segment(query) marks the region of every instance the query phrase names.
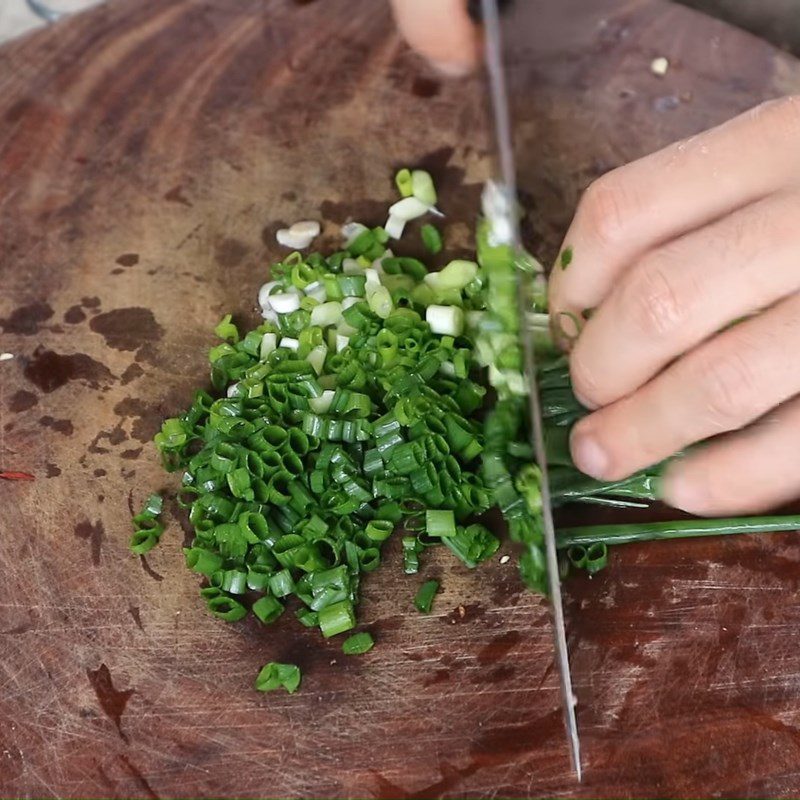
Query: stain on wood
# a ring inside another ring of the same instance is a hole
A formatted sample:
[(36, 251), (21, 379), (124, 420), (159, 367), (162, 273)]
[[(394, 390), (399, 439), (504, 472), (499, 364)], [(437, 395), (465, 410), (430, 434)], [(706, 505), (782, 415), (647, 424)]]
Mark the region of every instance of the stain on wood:
[(129, 741), (121, 726), (122, 715), (134, 690), (119, 690), (114, 687), (110, 670), (103, 662), (96, 670), (87, 669), (86, 673), (103, 711), (114, 723), (120, 736), (126, 743)]

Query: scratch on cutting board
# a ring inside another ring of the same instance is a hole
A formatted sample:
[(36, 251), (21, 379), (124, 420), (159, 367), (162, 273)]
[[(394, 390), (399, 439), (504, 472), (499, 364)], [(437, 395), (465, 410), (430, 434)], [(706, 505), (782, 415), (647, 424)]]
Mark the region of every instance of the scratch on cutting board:
[(204, 227), (204, 223), (199, 223), (193, 227), (185, 237), (176, 245), (175, 250), (178, 251), (200, 231)]

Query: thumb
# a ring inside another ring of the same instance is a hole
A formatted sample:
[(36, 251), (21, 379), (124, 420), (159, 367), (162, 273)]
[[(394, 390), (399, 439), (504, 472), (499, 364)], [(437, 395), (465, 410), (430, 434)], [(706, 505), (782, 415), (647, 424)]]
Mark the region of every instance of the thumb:
[(480, 60), (480, 32), (467, 13), (467, 0), (391, 0), (392, 9), (400, 32), (411, 47), (432, 63), (437, 69), (446, 74), (456, 76), (464, 75), (473, 70)]

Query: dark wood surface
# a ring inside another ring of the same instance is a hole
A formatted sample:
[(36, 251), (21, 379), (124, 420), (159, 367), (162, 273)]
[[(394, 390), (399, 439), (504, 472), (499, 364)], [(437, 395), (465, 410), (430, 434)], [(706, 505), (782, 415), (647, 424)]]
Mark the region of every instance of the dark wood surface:
[[(177, 412), (203, 377), (210, 330), (225, 310), (250, 314), (269, 261), (278, 255), (273, 233), (281, 223), (321, 215), (330, 234), (350, 215), (376, 224), (393, 195), (390, 174), (398, 164), (428, 163), (439, 180), (450, 248), (468, 248), (480, 184), (490, 169), (484, 103), (477, 80), (443, 83), (402, 46), (382, 1), (120, 0), (0, 50), (0, 348), (17, 356), (0, 364), (0, 467), (34, 472), (35, 482), (0, 484), (0, 795), (21, 797), (328, 796), (388, 797), (631, 796), (795, 796), (800, 794), (800, 544), (790, 535), (632, 547), (614, 552), (610, 569), (592, 580), (577, 577), (567, 586), (567, 607), (586, 779), (579, 787), (568, 770), (546, 608), (520, 589), (512, 563), (469, 572), (441, 553), (424, 568), (445, 586), (433, 616), (421, 617), (409, 605), (418, 581), (401, 576), (397, 550), (366, 583), (360, 616), (379, 641), (372, 654), (354, 660), (287, 619), (268, 631), (251, 624), (228, 626), (207, 617), (180, 554), (183, 534), (175, 517), (161, 547), (141, 562), (127, 553), (130, 511), (152, 490), (169, 486), (149, 442), (163, 416)], [(518, 4), (536, 23), (531, 34), (515, 23), (513, 74), (521, 178), (532, 244), (551, 257), (582, 188), (604, 170), (721, 121), (767, 98), (800, 89), (800, 65), (756, 39), (660, 0), (553, 0)], [(268, 660), (295, 661), (305, 670), (299, 694), (259, 696), (251, 688), (257, 669)], [(650, 60), (667, 55), (673, 67), (663, 80), (650, 74)]]

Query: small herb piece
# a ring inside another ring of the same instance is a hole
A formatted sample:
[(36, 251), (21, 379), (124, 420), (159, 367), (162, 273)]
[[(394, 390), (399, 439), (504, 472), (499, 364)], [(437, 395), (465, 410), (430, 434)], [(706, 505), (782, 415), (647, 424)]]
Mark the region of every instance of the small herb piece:
[(274, 621), (284, 612), (285, 606), (277, 599), (269, 595), (265, 595), (260, 598), (252, 605), (251, 609), (254, 615), (264, 624), (269, 624)]
[(584, 568), (586, 563), (586, 548), (581, 544), (576, 544), (569, 547), (567, 551), (567, 558), (572, 566), (579, 569)]
[(403, 568), (405, 574), (416, 574), (419, 570), (419, 557), (422, 547), (415, 536), (407, 536), (402, 538), (403, 560)]
[(141, 514), (150, 516), (154, 518), (159, 516), (162, 512), (163, 508), (163, 498), (159, 495), (154, 493), (149, 496), (142, 510)]
[(456, 535), (456, 527), (453, 511), (427, 509), (426, 514), (425, 529), (428, 535), (432, 537), (447, 537)]
[(299, 688), (301, 680), (301, 671), (296, 665), (273, 662), (270, 662), (261, 669), (255, 681), (255, 687), (258, 691), (265, 692), (275, 690), (282, 687), (291, 695)]
[(608, 548), (606, 544), (602, 542), (597, 542), (589, 545), (586, 550), (586, 559), (585, 568), (589, 574), (594, 574), (605, 568), (608, 562)]
[(319, 626), (323, 635), (327, 638), (340, 634), (355, 627), (355, 617), (352, 603), (347, 600), (342, 600), (319, 610), (318, 614), (319, 622)]
[(574, 253), (572, 245), (565, 248), (561, 253), (560, 258), (560, 265), (563, 271), (572, 263)]
[(397, 172), (395, 179), (395, 183), (402, 197), (410, 197), (413, 193), (413, 181), (411, 171), (406, 168), (403, 168)]
[(163, 505), (163, 498), (157, 494), (152, 494), (148, 498), (141, 512), (132, 518), (134, 533), (130, 539), (129, 548), (134, 554), (144, 555), (157, 545), (165, 527), (158, 519), (161, 513)]
[[(207, 602), (207, 606), (209, 610), (214, 616), (227, 622), (234, 622), (244, 618), (247, 614), (247, 608), (232, 597), (220, 593), (220, 594), (208, 596)], [(213, 590), (216, 587), (208, 587)]]
[(412, 190), (413, 196), (428, 206), (435, 206), (437, 201), (437, 196), (432, 177), (427, 171), (418, 169), (411, 172), (412, 180)]
[(434, 255), (442, 251), (443, 245), (441, 234), (435, 226), (431, 224), (424, 224), (421, 229), (421, 235), (423, 243), (427, 250)]
[(239, 333), (236, 325), (231, 322), (232, 316), (231, 314), (226, 314), (218, 324), (214, 331), (219, 338), (228, 342), (231, 344), (236, 344), (239, 340)]
[(344, 655), (358, 655), (363, 654), (372, 649), (374, 645), (374, 641), (369, 632), (359, 632), (349, 637), (343, 643), (342, 648)]
[(414, 605), (420, 613), (429, 614), (431, 609), (434, 598), (439, 589), (440, 583), (435, 580), (429, 580), (422, 584), (417, 593), (414, 600)]
[(490, 557), (496, 552), (500, 545), (499, 539), (495, 536), (483, 525), (476, 523), (464, 528), (459, 526), (455, 536), (442, 537), (442, 541), (469, 567), (473, 568)]

